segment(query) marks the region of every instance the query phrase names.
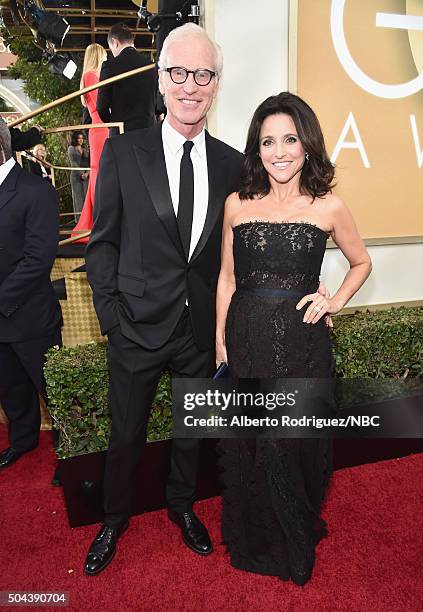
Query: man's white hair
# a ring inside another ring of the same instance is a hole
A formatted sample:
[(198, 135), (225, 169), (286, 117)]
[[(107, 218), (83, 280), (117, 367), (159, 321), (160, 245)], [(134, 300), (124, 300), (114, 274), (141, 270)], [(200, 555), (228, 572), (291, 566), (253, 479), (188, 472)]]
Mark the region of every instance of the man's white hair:
[(164, 70), (169, 67), (168, 62), (168, 51), (173, 42), (184, 40), (190, 36), (196, 36), (201, 37), (210, 44), (215, 56), (215, 70), (219, 78), (221, 76), (223, 67), (223, 58), (220, 46), (211, 39), (205, 29), (193, 23), (187, 23), (172, 30), (166, 38), (163, 44), (158, 63), (159, 69)]
[(0, 159), (1, 159), (0, 163), (3, 163), (12, 157), (11, 138), (10, 132), (8, 127), (4, 120), (0, 118)]

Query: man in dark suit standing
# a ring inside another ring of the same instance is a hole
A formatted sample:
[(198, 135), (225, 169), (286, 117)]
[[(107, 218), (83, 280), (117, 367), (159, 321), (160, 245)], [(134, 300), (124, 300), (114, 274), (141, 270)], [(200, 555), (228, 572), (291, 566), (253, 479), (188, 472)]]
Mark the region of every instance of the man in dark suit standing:
[(61, 318), (60, 307), (50, 280), (50, 272), (57, 252), (59, 219), (56, 191), (48, 182), (21, 169), (12, 156), (10, 133), (5, 123), (0, 119), (0, 401), (9, 421), (9, 447), (0, 453), (0, 468), (6, 468), (38, 444), (40, 424), (39, 392), (46, 398), (43, 370), (45, 354), (50, 347), (61, 344), (60, 330)]
[[(109, 86), (103, 87), (98, 90), (97, 109), (101, 119), (105, 122), (114, 122), (123, 121), (125, 132), (151, 126), (155, 123), (155, 105), (157, 81), (156, 73), (153, 69), (119, 81)], [(115, 24), (108, 33), (108, 44), (113, 57), (104, 62), (100, 74), (100, 81), (140, 67), (146, 66), (151, 63), (148, 57), (138, 52), (134, 47), (134, 35), (126, 24)], [(118, 128), (111, 128), (110, 135), (119, 134)]]
[[(101, 158), (94, 210), (94, 224), (87, 250), (87, 270), (102, 331), (108, 335), (110, 380), (109, 401), (112, 414), (112, 432), (106, 463), (104, 482), (105, 523), (90, 547), (84, 571), (92, 575), (101, 571), (113, 558), (117, 540), (128, 525), (136, 466), (145, 442), (147, 420), (161, 373), (167, 367), (177, 377), (210, 377), (215, 369), (215, 294), (220, 265), (221, 233), (225, 198), (237, 188), (243, 155), (205, 132), (206, 115), (216, 94), (222, 67), (221, 52), (203, 29), (189, 23), (172, 31), (164, 43), (159, 63), (159, 85), (169, 111), (163, 124), (107, 140)], [(173, 440), (171, 468), (166, 490), (170, 518), (180, 527), (185, 544), (198, 554), (207, 555), (213, 550), (206, 528), (193, 512), (198, 456), (198, 440)]]

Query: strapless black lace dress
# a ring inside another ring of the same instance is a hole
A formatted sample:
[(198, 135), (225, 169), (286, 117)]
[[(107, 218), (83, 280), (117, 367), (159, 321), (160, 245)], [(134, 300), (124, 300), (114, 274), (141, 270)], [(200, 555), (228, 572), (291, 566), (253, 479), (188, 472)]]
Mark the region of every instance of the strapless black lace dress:
[[(322, 319), (315, 325), (302, 323), (305, 308), (298, 312), (295, 307), (301, 296), (317, 291), (321, 266), (328, 236), (322, 229), (305, 222), (279, 223), (255, 221), (240, 224), (233, 229), (233, 248), (237, 289), (231, 300), (226, 322), (226, 343), (231, 374), (237, 378), (323, 378), (332, 376), (332, 357), (329, 330)], [(291, 579), (300, 586), (309, 580), (314, 566), (316, 544), (327, 534), (326, 525), (319, 514), (332, 469), (332, 442), (326, 439), (261, 439), (254, 440), (224, 439), (219, 444), (224, 489), (222, 534), (234, 567), (261, 574), (277, 576), (284, 580)]]

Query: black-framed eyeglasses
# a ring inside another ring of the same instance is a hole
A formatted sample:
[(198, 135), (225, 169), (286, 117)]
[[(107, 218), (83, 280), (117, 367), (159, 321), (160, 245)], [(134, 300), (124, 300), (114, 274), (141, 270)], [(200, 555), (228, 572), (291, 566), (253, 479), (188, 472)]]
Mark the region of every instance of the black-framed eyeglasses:
[(196, 84), (200, 86), (206, 86), (210, 83), (212, 78), (216, 76), (216, 72), (206, 69), (188, 70), (183, 67), (171, 67), (164, 70), (169, 73), (171, 80), (176, 84), (180, 84), (184, 83), (187, 79), (189, 74), (193, 74), (193, 77)]

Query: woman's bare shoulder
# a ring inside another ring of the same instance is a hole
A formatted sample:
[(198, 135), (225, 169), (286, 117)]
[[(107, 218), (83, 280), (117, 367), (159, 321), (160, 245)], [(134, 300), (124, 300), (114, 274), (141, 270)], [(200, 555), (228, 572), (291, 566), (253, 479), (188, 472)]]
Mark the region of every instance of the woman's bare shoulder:
[(324, 196), (318, 199), (324, 206), (328, 212), (338, 212), (341, 210), (345, 209), (346, 205), (344, 201), (338, 196), (332, 193), (329, 193)]
[(332, 193), (329, 193), (315, 200), (319, 203), (318, 208), (321, 214), (325, 224), (333, 228), (341, 220), (350, 214), (347, 206), (341, 197)]

